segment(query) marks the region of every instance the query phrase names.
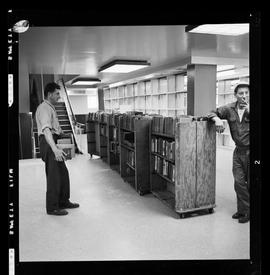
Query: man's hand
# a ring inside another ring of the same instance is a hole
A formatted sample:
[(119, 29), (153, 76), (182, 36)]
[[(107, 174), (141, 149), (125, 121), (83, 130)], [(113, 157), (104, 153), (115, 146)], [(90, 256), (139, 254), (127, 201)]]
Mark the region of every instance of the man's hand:
[(219, 133), (220, 133), (224, 132), (225, 128), (223, 124), (223, 122), (220, 118), (216, 117), (212, 118), (212, 119), (215, 123), (216, 127), (216, 131)]
[(239, 104), (240, 109), (247, 109), (245, 110), (249, 112), (249, 104), (247, 102), (243, 101), (240, 103)]
[(55, 159), (58, 161), (64, 161), (66, 160), (65, 157), (67, 155), (63, 150), (56, 148), (55, 148), (53, 152), (54, 152), (55, 156)]

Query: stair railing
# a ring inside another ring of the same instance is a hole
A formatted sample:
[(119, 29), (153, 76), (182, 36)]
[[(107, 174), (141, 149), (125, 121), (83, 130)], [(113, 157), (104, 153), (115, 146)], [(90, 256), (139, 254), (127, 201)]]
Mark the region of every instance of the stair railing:
[(82, 126), (82, 124), (77, 122), (75, 115), (74, 115), (67, 91), (65, 86), (63, 78), (57, 82), (62, 86), (61, 92), (62, 90), (61, 96), (64, 100), (64, 101), (68, 115), (73, 135), (75, 141), (75, 145), (78, 149), (79, 153), (83, 152), (79, 146), (80, 143), (77, 137), (76, 133), (76, 129), (77, 127), (81, 128)]

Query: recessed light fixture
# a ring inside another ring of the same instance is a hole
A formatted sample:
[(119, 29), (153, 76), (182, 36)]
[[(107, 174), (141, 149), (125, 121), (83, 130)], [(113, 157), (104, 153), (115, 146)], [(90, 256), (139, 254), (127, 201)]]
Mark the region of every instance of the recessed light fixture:
[(77, 78), (73, 80), (71, 84), (74, 85), (91, 85), (96, 84), (101, 82), (101, 80), (97, 78)]
[(144, 68), (150, 66), (150, 63), (146, 62), (148, 61), (140, 60), (114, 60), (100, 67), (99, 72), (114, 73), (127, 73)]
[(27, 20), (21, 20), (19, 21), (13, 25), (13, 29), (12, 27), (13, 32), (20, 33), (22, 33), (28, 30), (29, 26), (29, 21)]
[(230, 35), (235, 36), (244, 34), (249, 32), (249, 24), (245, 23), (242, 23), (238, 24), (214, 24), (194, 25), (190, 25), (186, 26), (185, 30), (186, 32), (195, 33), (211, 34), (222, 35)]

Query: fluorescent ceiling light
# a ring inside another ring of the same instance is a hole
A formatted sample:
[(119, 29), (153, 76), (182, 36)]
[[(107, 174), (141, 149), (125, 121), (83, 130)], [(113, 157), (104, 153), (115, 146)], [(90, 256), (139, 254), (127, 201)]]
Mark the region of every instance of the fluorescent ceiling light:
[(78, 78), (72, 81), (72, 85), (91, 85), (96, 84), (101, 82), (101, 80), (97, 78)]
[(211, 34), (224, 35), (241, 35), (249, 32), (249, 24), (243, 23), (239, 24), (212, 24), (196, 25), (194, 26), (190, 25), (186, 27), (186, 32), (197, 33)]
[(101, 82), (99, 81), (78, 81), (72, 84), (73, 85), (91, 85)]
[(217, 70), (218, 72), (222, 71), (231, 70), (229, 69), (233, 69), (236, 67), (233, 65), (217, 65)]
[(217, 77), (221, 77), (230, 76), (235, 74), (235, 70), (225, 70), (227, 71), (223, 71), (217, 72)]
[(115, 60), (111, 62), (102, 66), (99, 70), (99, 72), (114, 73), (127, 73), (144, 68), (150, 66), (150, 63), (146, 62), (148, 61), (136, 60)]

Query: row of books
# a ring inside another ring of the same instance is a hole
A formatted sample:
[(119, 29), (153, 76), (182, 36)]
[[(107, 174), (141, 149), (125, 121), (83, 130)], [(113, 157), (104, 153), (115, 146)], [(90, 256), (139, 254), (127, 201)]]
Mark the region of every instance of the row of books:
[(164, 159), (157, 156), (154, 156), (154, 172), (163, 176), (169, 179), (170, 181), (175, 182), (175, 165), (169, 162)]
[(114, 127), (113, 130), (113, 139), (114, 141), (118, 141), (118, 138), (119, 132), (118, 128)]
[(127, 158), (127, 163), (131, 166), (135, 168), (135, 155), (134, 151), (128, 151)]
[(100, 134), (103, 136), (107, 136), (107, 129), (106, 125), (102, 125), (101, 123), (100, 128)]
[(119, 143), (114, 141), (111, 141), (110, 144), (110, 151), (115, 154), (119, 154), (120, 152), (120, 150)]
[(152, 119), (152, 132), (160, 133), (169, 135), (173, 136), (175, 135), (176, 123), (180, 122), (178, 117), (170, 117), (158, 116), (154, 116)]
[(107, 123), (111, 124), (112, 123), (111, 119), (112, 121), (112, 114), (107, 113), (103, 111), (98, 111), (96, 112), (90, 112), (88, 115), (88, 120), (92, 121), (96, 121), (102, 123)]
[(119, 125), (119, 117), (122, 115), (119, 113), (115, 113), (111, 114), (111, 125), (118, 127)]
[(130, 147), (134, 148), (134, 133), (127, 132), (123, 132), (121, 133), (122, 137), (122, 141), (124, 145), (125, 144)]
[(152, 117), (152, 132), (165, 134), (168, 135), (173, 136), (175, 135), (176, 125), (179, 122), (183, 122), (202, 121), (206, 121), (208, 120), (207, 116), (194, 116), (184, 115), (180, 115), (176, 117), (167, 117), (159, 115), (157, 115)]
[(131, 131), (134, 131), (134, 121), (136, 117), (135, 115), (131, 115), (123, 114), (120, 119), (120, 127)]
[(141, 112), (129, 112), (122, 114), (120, 120), (120, 128), (125, 129), (132, 131), (134, 131), (134, 124), (136, 119), (150, 119), (152, 118), (148, 115), (146, 115)]
[(151, 151), (158, 154), (163, 156), (172, 161), (176, 160), (175, 159), (175, 141), (169, 141), (165, 139), (158, 137), (152, 137), (151, 142)]

